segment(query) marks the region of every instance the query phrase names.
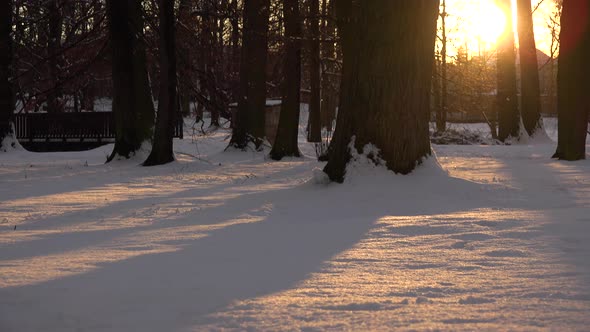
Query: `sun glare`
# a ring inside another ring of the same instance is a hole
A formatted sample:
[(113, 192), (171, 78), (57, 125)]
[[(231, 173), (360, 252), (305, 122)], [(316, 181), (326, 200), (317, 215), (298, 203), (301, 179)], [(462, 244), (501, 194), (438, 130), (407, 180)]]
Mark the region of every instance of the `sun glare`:
[(481, 1), (480, 6), (475, 13), (471, 13), (476, 23), (476, 28), (474, 32), (476, 34), (476, 38), (481, 40), (481, 42), (488, 44), (495, 44), (504, 31), (507, 21), (505, 13), (496, 5), (487, 1)]
[(470, 55), (475, 55), (495, 49), (498, 40), (501, 36), (507, 23), (507, 19), (506, 15), (494, 0), (483, 0), (479, 1), (465, 0), (447, 0), (448, 20), (447, 27), (450, 41), (456, 49), (463, 48)]

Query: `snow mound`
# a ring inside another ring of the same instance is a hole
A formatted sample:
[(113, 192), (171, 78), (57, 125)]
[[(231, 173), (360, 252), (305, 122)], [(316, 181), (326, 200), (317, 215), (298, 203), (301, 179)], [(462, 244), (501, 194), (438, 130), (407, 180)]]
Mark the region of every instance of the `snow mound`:
[(321, 169), (319, 168), (315, 168), (312, 172), (312, 177), (309, 182), (310, 184), (319, 185), (326, 185), (330, 183), (331, 182), (328, 175)]
[[(386, 183), (390, 181), (395, 181), (396, 178), (405, 177), (405, 175), (396, 174), (387, 168), (385, 161), (379, 157), (381, 151), (375, 146), (369, 143), (363, 147), (362, 153), (359, 153), (354, 146), (354, 137), (350, 145), (351, 157), (346, 169), (346, 174), (344, 183), (355, 183), (359, 181), (375, 181), (378, 183)], [(443, 176), (447, 178), (448, 174), (439, 163), (434, 152), (435, 151), (431, 151), (431, 156), (422, 159), (418, 164), (416, 168), (410, 175), (429, 176)]]
[[(2, 152), (19, 151), (23, 151), (25, 150), (21, 145), (16, 138), (14, 134), (12, 134), (7, 136), (1, 141), (0, 142), (0, 151)], [(13, 126), (12, 132), (14, 133), (14, 128)]]

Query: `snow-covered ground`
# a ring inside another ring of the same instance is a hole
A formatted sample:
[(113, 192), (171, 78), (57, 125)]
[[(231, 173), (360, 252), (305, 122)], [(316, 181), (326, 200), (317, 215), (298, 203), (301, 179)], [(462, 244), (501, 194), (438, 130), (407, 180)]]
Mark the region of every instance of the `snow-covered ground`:
[[(351, 177), (343, 185), (322, 183), (312, 145), (301, 143), (305, 158), (274, 162), (255, 152), (224, 151), (229, 132), (222, 130), (206, 135), (175, 141), (178, 162), (160, 167), (146, 168), (137, 166), (141, 159), (104, 164), (112, 145), (86, 152), (36, 153), (13, 151), (0, 155), (0, 331), (164, 331), (277, 330), (588, 330), (590, 319), (590, 161), (562, 162), (550, 159), (555, 143), (503, 146), (434, 146), (438, 162), (432, 158), (410, 176), (397, 176), (359, 161), (350, 171)], [(554, 121), (547, 121), (548, 134), (555, 138)], [(484, 132), (486, 126), (459, 125)]]

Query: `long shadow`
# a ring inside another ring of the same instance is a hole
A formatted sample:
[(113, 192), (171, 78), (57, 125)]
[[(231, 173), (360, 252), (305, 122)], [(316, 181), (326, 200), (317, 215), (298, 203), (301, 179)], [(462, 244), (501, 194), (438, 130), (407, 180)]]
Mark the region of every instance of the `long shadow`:
[[(39, 219), (20, 228), (19, 231), (26, 230), (37, 230), (42, 231), (58, 224), (62, 228), (70, 226), (74, 227), (89, 222), (96, 222), (102, 219), (123, 219), (136, 212), (138, 208), (149, 206), (160, 207), (180, 200), (198, 208), (187, 213), (178, 212), (172, 217), (167, 218), (165, 225), (157, 221), (143, 225), (132, 225), (111, 229), (98, 227), (97, 229), (70, 232), (64, 231), (44, 234), (40, 233), (35, 235), (29, 240), (24, 240), (18, 245), (7, 245), (2, 247), (0, 258), (5, 259), (22, 259), (38, 255), (46, 255), (69, 251), (100, 244), (141, 231), (170, 228), (182, 225), (212, 225), (222, 222), (229, 216), (237, 217), (241, 213), (247, 213), (249, 207), (243, 207), (240, 202), (250, 202), (253, 192), (257, 187), (276, 183), (262, 183), (256, 178), (244, 177), (235, 179), (226, 183), (210, 186), (186, 189), (168, 194), (156, 194), (138, 198), (114, 202), (97, 208), (92, 209), (92, 214), (88, 216), (89, 210), (75, 211)], [(219, 201), (209, 201), (209, 203), (225, 203), (219, 207), (199, 207), (200, 203), (207, 203), (210, 197), (214, 197), (220, 194), (235, 195), (241, 195), (223, 202)], [(272, 178), (281, 178), (292, 173), (292, 168), (272, 173)], [(251, 180), (253, 188), (234, 192), (237, 184), (242, 185), (248, 184)], [(5, 236), (10, 236), (13, 231), (8, 231)], [(222, 211), (226, 214), (215, 214)]]
[(501, 201), (503, 208), (508, 208), (533, 211), (540, 216), (535, 227), (539, 235), (545, 237), (542, 244), (555, 256), (553, 264), (562, 263), (567, 263), (568, 271), (560, 271), (566, 274), (571, 272), (578, 284), (573, 289), (584, 293), (587, 297), (590, 293), (590, 264), (588, 260), (590, 256), (590, 247), (587, 243), (590, 232), (590, 191), (586, 184), (590, 182), (590, 163), (586, 161), (571, 162), (551, 160), (547, 157), (540, 158), (527, 155), (523, 155), (518, 158), (505, 159), (506, 163), (501, 169), (510, 179), (510, 184), (518, 188), (507, 194)]
[[(384, 185), (379, 181), (372, 183), (321, 186), (304, 185), (300, 187), (237, 197), (224, 205), (242, 205), (245, 210), (267, 206), (266, 218), (262, 221), (236, 225), (212, 231), (207, 237), (196, 239), (167, 240), (179, 249), (173, 252), (145, 255), (113, 263), (104, 264), (86, 273), (32, 285), (0, 290), (0, 330), (59, 330), (80, 328), (87, 329), (160, 331), (182, 329), (199, 323), (209, 314), (227, 306), (235, 300), (257, 297), (287, 289), (303, 280), (311, 273), (321, 270), (325, 261), (357, 244), (371, 228), (373, 224), (383, 216), (398, 215), (420, 216), (430, 214), (450, 213), (478, 208), (487, 192), (482, 192), (480, 185), (439, 175), (433, 182), (427, 177), (392, 177), (391, 183)], [(186, 216), (177, 222), (190, 222), (191, 216)], [(448, 195), (448, 190), (453, 190), (456, 195)]]

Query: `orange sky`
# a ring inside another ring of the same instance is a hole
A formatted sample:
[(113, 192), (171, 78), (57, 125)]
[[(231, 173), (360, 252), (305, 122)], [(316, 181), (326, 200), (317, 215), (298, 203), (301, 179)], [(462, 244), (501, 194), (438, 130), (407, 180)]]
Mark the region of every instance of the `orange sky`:
[[(502, 12), (495, 3), (495, 0), (447, 0), (447, 33), (449, 42), (448, 49), (448, 53), (450, 57), (455, 56), (459, 47), (467, 48), (470, 56), (476, 55), (480, 52), (486, 52), (491, 53), (495, 48), (495, 40), (502, 30), (506, 19)], [(538, 9), (534, 14), (534, 26), (537, 48), (549, 55), (550, 52), (551, 40), (551, 32), (548, 26), (549, 19), (555, 8), (554, 0), (532, 0), (533, 9), (537, 4), (541, 3)]]

